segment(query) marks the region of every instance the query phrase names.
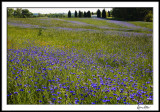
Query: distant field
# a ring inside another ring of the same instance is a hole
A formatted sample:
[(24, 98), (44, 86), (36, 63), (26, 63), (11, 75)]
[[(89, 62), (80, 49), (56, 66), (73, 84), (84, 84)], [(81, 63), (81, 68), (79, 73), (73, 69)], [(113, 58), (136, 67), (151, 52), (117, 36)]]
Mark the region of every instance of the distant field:
[(125, 105), (134, 104), (153, 104), (153, 34), (153, 23), (149, 22), (127, 22), (112, 20), (107, 20), (95, 18), (8, 18), (7, 39), (7, 104), (127, 104)]
[(129, 21), (129, 23), (133, 24), (137, 26), (146, 27), (146, 28), (153, 29), (153, 22), (138, 22), (134, 21), (134, 22)]

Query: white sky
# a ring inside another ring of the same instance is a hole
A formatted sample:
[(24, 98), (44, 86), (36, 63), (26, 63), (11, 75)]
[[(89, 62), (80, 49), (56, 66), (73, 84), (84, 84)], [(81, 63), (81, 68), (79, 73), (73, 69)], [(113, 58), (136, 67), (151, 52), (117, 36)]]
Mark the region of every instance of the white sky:
[[(102, 11), (104, 8), (21, 8), (24, 9), (28, 9), (30, 12), (35, 13), (47, 14), (52, 13), (68, 13), (69, 9), (71, 12), (72, 13), (74, 13), (76, 9), (77, 13), (79, 10), (82, 11), (88, 11), (95, 12), (99, 9)], [(105, 8), (106, 12), (107, 11), (113, 9), (111, 8)]]

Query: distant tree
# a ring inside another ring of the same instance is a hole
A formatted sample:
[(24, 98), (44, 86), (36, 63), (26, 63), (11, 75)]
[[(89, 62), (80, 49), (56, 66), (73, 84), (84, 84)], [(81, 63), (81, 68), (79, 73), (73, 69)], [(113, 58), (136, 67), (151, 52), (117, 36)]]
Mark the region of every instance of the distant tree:
[[(136, 8), (135, 10), (137, 11), (135, 11), (137, 16), (135, 16), (137, 20), (140, 18), (142, 19), (140, 20), (146, 21), (147, 16), (146, 18), (147, 15), (149, 17), (150, 15), (150, 18), (153, 18), (153, 8)], [(149, 21), (149, 18), (148, 19)]]
[(112, 13), (113, 17), (118, 18), (122, 18), (122, 17), (121, 13), (120, 8), (113, 8)]
[(87, 17), (91, 17), (91, 14), (89, 10), (87, 13)]
[(104, 8), (102, 11), (102, 18), (106, 18), (106, 12)]
[(101, 12), (98, 8), (97, 13), (97, 17), (100, 18), (101, 18)]
[(93, 11), (91, 14), (94, 15)]
[(81, 13), (81, 17), (84, 17), (84, 13), (82, 11)]
[(38, 17), (43, 17), (43, 14), (39, 13), (38, 12)]
[(82, 13), (83, 12), (79, 11), (79, 15), (77, 16), (82, 17)]
[(23, 9), (22, 12), (22, 17), (25, 18), (33, 16), (32, 15), (31, 11), (30, 13), (28, 9)]
[(87, 14), (84, 10), (84, 17), (87, 17)]
[[(112, 16), (118, 19), (126, 20), (130, 20), (133, 21), (131, 20), (138, 21), (145, 21), (146, 15), (149, 13), (151, 12), (149, 11), (153, 12), (153, 9), (151, 8), (113, 8), (112, 12)], [(152, 18), (151, 15), (150, 13), (150, 18)]]
[(153, 21), (153, 11), (149, 11), (148, 14), (147, 13), (144, 19), (144, 21), (151, 22)]
[[(29, 17), (33, 17), (33, 13), (31, 12), (29, 12)], [(45, 14), (44, 15), (47, 17)]]
[(14, 9), (12, 8), (8, 8), (7, 11), (7, 16), (9, 17), (13, 17), (14, 11)]
[(111, 17), (110, 11), (108, 11), (108, 17)]
[(22, 17), (22, 8), (17, 8), (14, 12), (14, 17), (18, 17), (18, 18)]
[(71, 11), (69, 9), (68, 14), (68, 18), (71, 18)]
[(77, 17), (77, 11), (75, 11), (75, 17)]

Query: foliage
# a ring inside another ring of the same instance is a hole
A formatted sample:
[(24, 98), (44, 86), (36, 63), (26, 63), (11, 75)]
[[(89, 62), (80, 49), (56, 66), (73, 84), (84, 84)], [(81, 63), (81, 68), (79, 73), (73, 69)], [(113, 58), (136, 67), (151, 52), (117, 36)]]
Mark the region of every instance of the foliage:
[(8, 8), (7, 11), (7, 17), (11, 17), (20, 18), (26, 18), (33, 17), (33, 13), (29, 12), (29, 10), (27, 9), (18, 8), (15, 10), (12, 8)]
[(77, 17), (77, 11), (75, 11), (75, 17)]
[(87, 17), (87, 14), (85, 10), (84, 13), (84, 17)]
[[(113, 17), (125, 20), (143, 21), (145, 20), (145, 16), (150, 12), (151, 13), (153, 13), (153, 9), (151, 8), (113, 8), (113, 9), (112, 13)], [(152, 14), (151, 14), (147, 17), (152, 18)]]
[(14, 10), (14, 17), (21, 18), (22, 16), (22, 8), (16, 8), (18, 9)]
[(23, 18), (32, 17), (33, 14), (31, 12), (30, 13), (28, 9), (23, 9), (22, 12), (22, 16)]
[(91, 14), (92, 15), (94, 15), (93, 11)]
[(87, 17), (89, 17), (90, 19), (91, 15), (90, 11), (89, 10), (87, 13)]
[(102, 18), (106, 18), (106, 12), (104, 8), (102, 11)]
[(151, 11), (150, 10), (146, 16), (145, 15), (144, 21), (151, 22), (153, 21), (153, 12)]
[(79, 13), (78, 17), (81, 17), (79, 18), (83, 17), (83, 14), (80, 10)]
[(8, 8), (7, 11), (7, 17), (13, 17), (14, 11), (14, 9), (12, 8)]
[(101, 18), (101, 12), (98, 8), (97, 13), (97, 17), (100, 18)]
[(111, 17), (111, 14), (109, 10), (108, 13), (108, 17)]
[(71, 11), (69, 9), (68, 14), (68, 18), (71, 18)]

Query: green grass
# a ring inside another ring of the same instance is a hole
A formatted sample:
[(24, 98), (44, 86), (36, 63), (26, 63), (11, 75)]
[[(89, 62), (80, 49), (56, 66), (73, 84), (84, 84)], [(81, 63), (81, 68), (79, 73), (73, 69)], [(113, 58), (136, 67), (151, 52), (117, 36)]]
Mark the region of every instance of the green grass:
[[(66, 47), (70, 48), (74, 46), (75, 48), (79, 49), (84, 48), (88, 53), (88, 51), (92, 51), (97, 49), (101, 49), (108, 50), (108, 52), (118, 52), (116, 51), (128, 49), (132, 48), (132, 46), (141, 47), (145, 48), (144, 47), (147, 46), (147, 42), (152, 42), (152, 38), (148, 37), (142, 37), (138, 36), (134, 38), (123, 37), (119, 37), (116, 35), (107, 35), (103, 34), (103, 32), (98, 33), (94, 32), (86, 32), (88, 31), (80, 32), (70, 31), (60, 30), (60, 31), (53, 29), (40, 29), (20, 28), (16, 27), (8, 26), (8, 42), (11, 42), (11, 44), (7, 44), (9, 48), (15, 46), (16, 48), (20, 44), (22, 45), (27, 41), (33, 42), (36, 46), (36, 44), (41, 46), (42, 45), (52, 45), (62, 47), (60, 48)], [(11, 41), (13, 41), (14, 45), (13, 46)], [(126, 41), (129, 43), (125, 44), (125, 42)], [(114, 47), (115, 48), (118, 49), (115, 51)], [(146, 51), (147, 50), (146, 47), (144, 50)], [(41, 35), (40, 33), (41, 31)]]
[(78, 21), (90, 24), (101, 26), (107, 26), (113, 28), (125, 28), (122, 26), (114, 24), (110, 23), (109, 23), (105, 20), (101, 19), (103, 20), (99, 20), (88, 18), (83, 19), (85, 18), (81, 19), (83, 18), (62, 18), (65, 20)]
[[(88, 29), (104, 31), (123, 31), (130, 32), (147, 33), (152, 33), (152, 31), (144, 30), (140, 28), (137, 29), (133, 28), (132, 29), (128, 27), (112, 23), (109, 23), (108, 20), (98, 20), (90, 18), (59, 18), (63, 20), (68, 20), (66, 21), (55, 20), (54, 18), (9, 18), (8, 21), (11, 22), (16, 22), (26, 24), (38, 25), (42, 27), (59, 27), (72, 28), (74, 29), (79, 28)], [(139, 23), (142, 27), (145, 27), (146, 25), (147, 29), (149, 25), (150, 26), (150, 28), (153, 23), (149, 22), (144, 22), (146, 23), (140, 22)], [(86, 23), (91, 25), (76, 24), (69, 22), (68, 21), (76, 21)], [(100, 28), (98, 27), (102, 27), (100, 26), (107, 27), (114, 28), (112, 29), (106, 29)], [(136, 23), (137, 22), (133, 22), (135, 25)], [(127, 30), (130, 29), (132, 30)], [(138, 26), (138, 22), (137, 24)]]
[(14, 18), (7, 20), (11, 22), (15, 22), (15, 21), (20, 23), (27, 24), (38, 25), (42, 27), (59, 27), (74, 28), (72, 29), (79, 28), (89, 29), (93, 29), (102, 30), (98, 28), (93, 26), (78, 25), (76, 25), (73, 23), (72, 23), (65, 21), (56, 20), (52, 18), (48, 18), (50, 20), (47, 20), (47, 18), (25, 18), (26, 19), (22, 18), (15, 18), (13, 19)]
[[(99, 26), (105, 26), (113, 28), (117, 28), (113, 30), (121, 31), (125, 31), (125, 29), (133, 29), (128, 31), (133, 32), (148, 33), (152, 33), (152, 31), (147, 31), (140, 28), (134, 29), (136, 28), (132, 28), (125, 26), (112, 23), (109, 23), (108, 20), (102, 20), (104, 19), (98, 20), (91, 18), (84, 18), (86, 19), (82, 18), (62, 18), (65, 20), (76, 21), (83, 22), (85, 23), (94, 25)], [(150, 29), (154, 29), (151, 27), (153, 26), (153, 22), (133, 22), (129, 21), (129, 22), (127, 21), (125, 22), (132, 23), (137, 26), (145, 27)]]
[(140, 21), (142, 22), (132, 21), (126, 21), (129, 23), (133, 24), (137, 26), (145, 27), (151, 29), (153, 29), (153, 22), (144, 22)]
[[(143, 102), (145, 104), (151, 104), (154, 102), (147, 99), (147, 95), (153, 91), (149, 85), (153, 85), (152, 77), (153, 73), (147, 71), (152, 71), (153, 59), (153, 38), (146, 36), (139, 36), (127, 37), (116, 35), (108, 35), (104, 34), (102, 29), (98, 32), (82, 31), (74, 31), (60, 30), (49, 28), (50, 29), (32, 28), (21, 28), (8, 25), (7, 33), (7, 47), (8, 51), (7, 74), (7, 94), (13, 94), (7, 97), (7, 104), (49, 104), (53, 97), (57, 99), (54, 103), (57, 104), (75, 104), (75, 98), (80, 100), (78, 104), (82, 103), (85, 104), (90, 104), (96, 100), (96, 104), (124, 104), (124, 100), (126, 97), (126, 102), (132, 104), (137, 104), (137, 102), (132, 100), (129, 96), (132, 93), (137, 93), (138, 90), (143, 89), (143, 91), (147, 91), (147, 93), (142, 94), (143, 99), (135, 95), (135, 99), (140, 99), (139, 102)], [(87, 28), (86, 26), (72, 25), (74, 24), (62, 21), (48, 20), (41, 21), (37, 18), (17, 19), (8, 20), (13, 22), (16, 21), (22, 22), (27, 24), (31, 24), (49, 27), (53, 25), (57, 27)], [(66, 18), (65, 20), (73, 20), (101, 26), (106, 25), (109, 23), (103, 24), (105, 20), (97, 20), (72, 18), (70, 19)], [(108, 83), (113, 84), (112, 87), (116, 87), (119, 82), (123, 82), (128, 86), (119, 85), (115, 91), (108, 85), (102, 85), (101, 78)], [(102, 86), (98, 89), (94, 89), (91, 85), (96, 83)], [(48, 88), (52, 86), (57, 87), (52, 94)], [(114, 93), (120, 97), (120, 95), (127, 96), (118, 101), (117, 98)], [(108, 96), (109, 102), (103, 102), (104, 96)], [(60, 87), (60, 83), (63, 86), (70, 87), (68, 92), (65, 88)], [(136, 90), (132, 85), (137, 82)], [(143, 84), (146, 84), (147, 89), (142, 88)], [(69, 91), (73, 91), (77, 94), (73, 95)], [(53, 96), (58, 92), (62, 92), (57, 96)], [(124, 93), (119, 92), (123, 87)], [(128, 81), (122, 81), (128, 77)], [(104, 90), (110, 90), (110, 92), (104, 92)], [(113, 81), (106, 79), (110, 77)], [(43, 91), (37, 91), (37, 89), (45, 90)], [(145, 83), (150, 80), (150, 84)], [(18, 95), (13, 93), (18, 91)], [(26, 84), (30, 84), (28, 86), (24, 87)], [(120, 26), (112, 26), (118, 28)], [(88, 81), (92, 78), (92, 82)], [(43, 88), (43, 84), (47, 89)], [(76, 85), (79, 89), (75, 89)], [(19, 90), (23, 88), (23, 92)], [(47, 69), (52, 68), (52, 71)], [(127, 93), (130, 90), (135, 90)], [(60, 96), (63, 99), (58, 99)], [(83, 96), (88, 95), (87, 98)], [(24, 71), (18, 71), (22, 69)], [(59, 78), (59, 81), (55, 81)], [(48, 81), (50, 80), (56, 80), (54, 81)], [(91, 92), (88, 90), (94, 90)], [(82, 96), (78, 94), (84, 94)], [(17, 61), (12, 61), (14, 59)], [(18, 86), (17, 84), (22, 84)], [(79, 99), (85, 98), (83, 100)], [(65, 67), (66, 64), (67, 70)]]

